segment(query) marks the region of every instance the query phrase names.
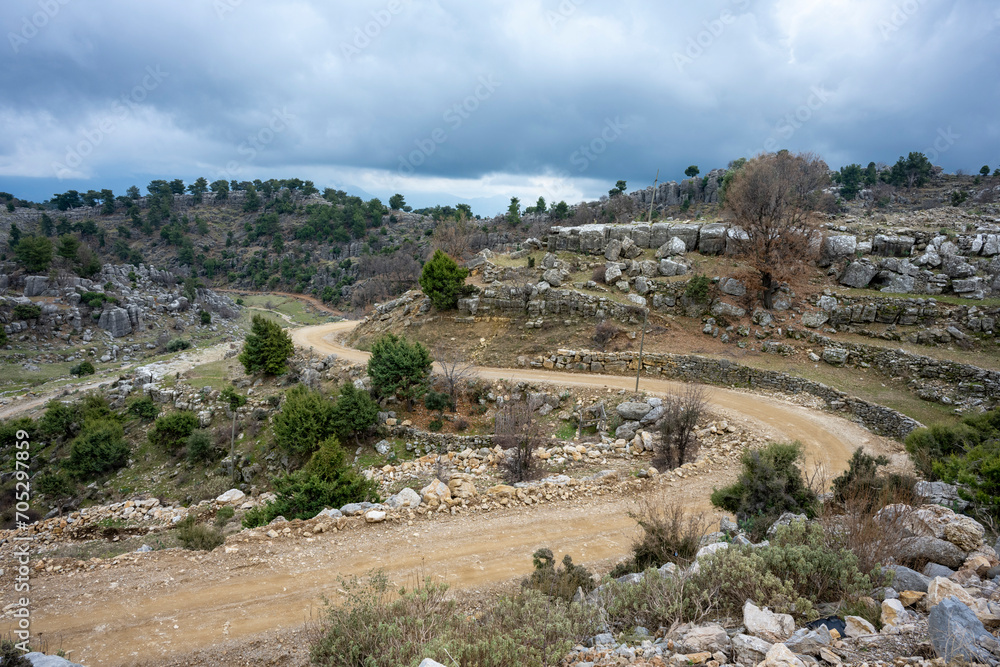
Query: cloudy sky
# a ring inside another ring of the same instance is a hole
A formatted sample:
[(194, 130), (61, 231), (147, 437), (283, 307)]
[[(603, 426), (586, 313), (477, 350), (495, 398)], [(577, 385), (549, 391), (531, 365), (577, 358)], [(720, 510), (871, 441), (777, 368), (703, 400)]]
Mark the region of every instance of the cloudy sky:
[(0, 52), (0, 189), (38, 201), (68, 189), (144, 187), (153, 178), (300, 178), (384, 199), (399, 191), (414, 205), (471, 201), (479, 214), (496, 214), (510, 196), (574, 202), (598, 197), (624, 177), (631, 190), (651, 184), (658, 169), (662, 180), (679, 180), (691, 163), (705, 172), (738, 157), (781, 148), (819, 153), (834, 168), (850, 162), (891, 162), (910, 151), (921, 151), (950, 172), (1000, 166), (1000, 7), (995, 0), (710, 0), (698, 2), (566, 0), (170, 0), (3, 0), (0, 15), (5, 36)]

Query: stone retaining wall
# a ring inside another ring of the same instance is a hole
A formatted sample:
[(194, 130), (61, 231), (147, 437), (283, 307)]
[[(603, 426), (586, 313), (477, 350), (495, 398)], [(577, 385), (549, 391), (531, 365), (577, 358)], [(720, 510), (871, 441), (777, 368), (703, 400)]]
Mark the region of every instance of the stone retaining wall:
[(955, 400), (977, 399), (982, 407), (995, 406), (1000, 399), (1000, 372), (960, 363), (911, 353), (901, 349), (893, 349), (857, 343), (848, 343), (816, 334), (809, 337), (810, 342), (829, 348), (847, 351), (845, 365), (873, 367), (886, 376), (924, 380), (939, 381), (948, 385)]
[[(857, 421), (873, 432), (900, 439), (923, 424), (892, 409), (859, 399), (820, 383), (778, 372), (752, 368), (728, 361), (690, 355), (676, 355), (664, 353), (643, 354), (643, 368), (646, 374), (657, 374), (668, 378), (727, 386), (774, 390), (789, 393), (805, 392), (823, 399), (830, 409), (848, 412)], [(532, 366), (615, 374), (627, 374), (636, 372), (636, 354), (631, 352), (608, 353), (588, 351), (560, 350), (540, 360), (531, 362)]]

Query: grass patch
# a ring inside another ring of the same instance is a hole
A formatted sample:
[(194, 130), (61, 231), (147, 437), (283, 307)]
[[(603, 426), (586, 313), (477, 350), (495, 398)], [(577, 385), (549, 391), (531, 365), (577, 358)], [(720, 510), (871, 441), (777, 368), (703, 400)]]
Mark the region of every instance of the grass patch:
[(220, 391), (231, 384), (232, 379), (244, 376), (243, 368), (236, 357), (200, 365), (184, 373), (183, 378), (193, 387), (197, 389), (207, 386)]
[[(288, 296), (264, 293), (266, 294), (249, 294), (241, 297), (245, 306), (267, 310), (271, 310), (289, 316), (299, 325), (313, 325), (332, 321), (336, 318), (324, 313), (317, 313), (304, 301)], [(287, 325), (285, 319), (279, 318), (279, 321)]]

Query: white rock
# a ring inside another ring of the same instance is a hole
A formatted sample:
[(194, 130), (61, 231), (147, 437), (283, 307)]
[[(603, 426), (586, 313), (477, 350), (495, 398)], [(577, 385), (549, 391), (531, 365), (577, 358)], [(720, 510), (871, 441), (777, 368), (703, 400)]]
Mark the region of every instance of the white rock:
[(747, 600), (743, 608), (744, 624), (749, 634), (759, 637), (771, 642), (781, 642), (791, 637), (795, 630), (795, 623), (793, 617), (787, 614), (777, 614), (766, 608), (761, 609), (754, 605), (751, 601)]
[(242, 502), (245, 497), (246, 497), (244, 493), (238, 489), (233, 488), (227, 491), (216, 498), (216, 502), (220, 504), (236, 504)]
[(366, 523), (379, 523), (384, 521), (386, 517), (386, 512), (378, 510), (370, 510), (364, 514)]
[(847, 616), (845, 619), (845, 632), (848, 637), (856, 637), (877, 634), (874, 626), (862, 617), (854, 616)]
[(805, 664), (800, 660), (782, 643), (775, 643), (768, 651), (763, 662), (760, 663), (759, 667), (805, 667)]

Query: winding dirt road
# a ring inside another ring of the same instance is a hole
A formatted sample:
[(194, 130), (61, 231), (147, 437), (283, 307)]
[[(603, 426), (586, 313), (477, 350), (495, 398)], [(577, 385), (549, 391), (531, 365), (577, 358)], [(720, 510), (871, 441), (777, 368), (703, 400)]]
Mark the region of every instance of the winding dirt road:
[[(605, 495), (518, 509), (417, 520), (411, 525), (373, 525), (337, 533), (271, 540), (235, 541), (209, 555), (180, 551), (153, 551), (130, 563), (84, 573), (40, 575), (32, 584), (32, 632), (44, 632), (51, 646), (73, 650), (72, 660), (89, 665), (127, 665), (181, 658), (196, 650), (260, 636), (263, 632), (300, 627), (317, 608), (320, 595), (337, 596), (337, 577), (382, 568), (398, 585), (428, 575), (461, 589), (487, 588), (527, 573), (532, 551), (546, 545), (559, 555), (570, 553), (576, 562), (590, 564), (627, 553), (635, 526), (626, 514), (630, 506), (626, 499)], [(756, 395), (708, 387), (709, 409), (743, 424), (752, 424), (775, 438), (801, 440), (812, 464), (822, 464), (834, 474), (845, 468), (851, 452), (860, 444), (880, 454), (898, 451), (899, 447), (840, 417)], [(479, 368), (481, 378), (512, 379), (559, 385), (633, 389), (634, 378), (520, 369)], [(296, 345), (323, 354), (335, 353), (356, 362), (368, 357), (333, 340), (354, 326), (353, 321), (300, 328), (292, 332)], [(693, 479), (661, 485), (671, 496), (693, 510), (707, 510), (711, 487), (728, 482), (736, 472), (720, 469)], [(651, 393), (667, 392), (679, 386), (669, 381), (643, 379), (640, 388)]]

